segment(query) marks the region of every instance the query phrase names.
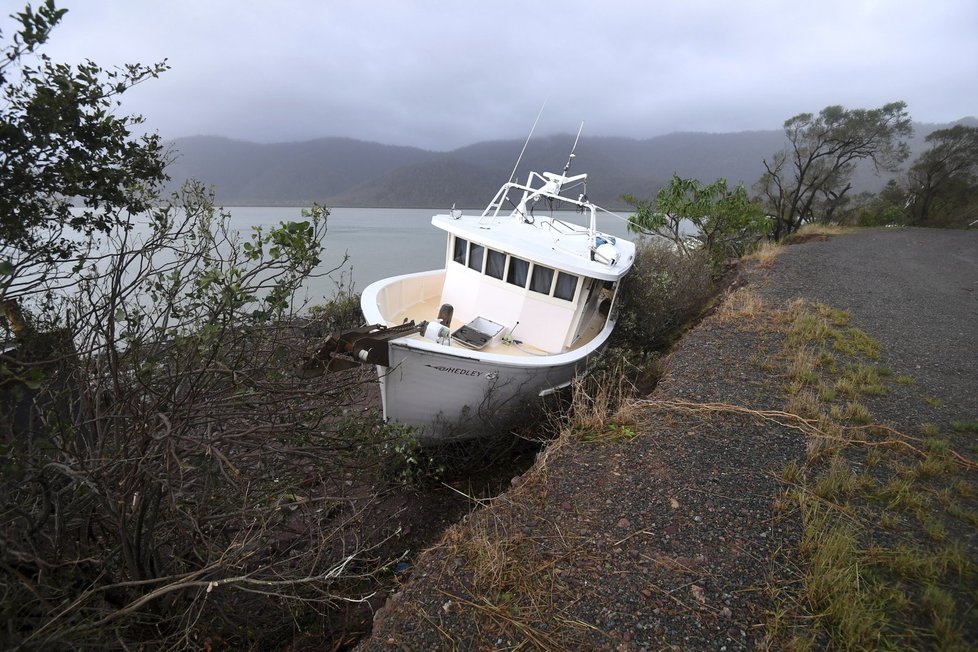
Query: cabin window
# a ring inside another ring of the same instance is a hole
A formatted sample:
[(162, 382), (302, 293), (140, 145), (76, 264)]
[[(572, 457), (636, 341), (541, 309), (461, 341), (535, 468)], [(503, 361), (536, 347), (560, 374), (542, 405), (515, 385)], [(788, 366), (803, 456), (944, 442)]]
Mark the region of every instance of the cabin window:
[(529, 262), (515, 257), (510, 257), (509, 271), (507, 277), (507, 282), (522, 288), (526, 287), (529, 269)]
[(503, 279), (505, 268), (505, 263), (506, 255), (501, 252), (489, 249), (487, 255), (486, 268), (485, 273), (490, 276), (497, 279)]
[(556, 284), (554, 291), (554, 297), (565, 300), (572, 301), (576, 291), (578, 280), (577, 276), (562, 272), (558, 272)]
[(454, 240), (453, 261), (463, 265), (466, 263), (467, 241), (464, 239), (456, 237)]
[(533, 267), (530, 285), (530, 290), (536, 292), (549, 295), (551, 288), (554, 273), (553, 269), (536, 264)]
[(470, 268), (481, 273), (482, 271), (485, 247), (474, 243), (470, 243), (468, 266)]

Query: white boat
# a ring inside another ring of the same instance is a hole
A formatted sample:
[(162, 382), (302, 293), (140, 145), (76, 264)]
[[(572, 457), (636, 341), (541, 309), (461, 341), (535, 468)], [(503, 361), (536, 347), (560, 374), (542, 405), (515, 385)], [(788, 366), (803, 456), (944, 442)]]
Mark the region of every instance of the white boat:
[[(538, 399), (568, 385), (606, 346), (615, 324), (615, 300), (620, 281), (634, 263), (635, 244), (596, 230), (598, 207), (586, 199), (586, 174), (566, 176), (573, 154), (562, 174), (531, 172), (526, 183), (506, 182), (483, 213), (468, 215), (456, 210), (432, 217), (432, 226), (447, 232), (445, 268), (393, 277), (372, 283), (361, 293), (361, 309), (369, 326), (349, 336), (333, 352), (348, 352), (354, 360), (377, 364), (385, 419), (416, 428), (418, 440), (426, 444), (474, 437), (507, 427)], [(551, 210), (559, 204), (576, 209), (583, 219), (580, 225)]]

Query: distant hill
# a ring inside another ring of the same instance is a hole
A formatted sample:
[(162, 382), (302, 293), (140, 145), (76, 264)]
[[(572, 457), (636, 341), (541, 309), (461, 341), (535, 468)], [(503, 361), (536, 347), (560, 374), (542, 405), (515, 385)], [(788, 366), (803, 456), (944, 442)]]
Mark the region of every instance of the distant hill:
[[(175, 157), (169, 170), (174, 188), (188, 178), (196, 178), (214, 187), (219, 205), (307, 205), (316, 202), (329, 206), (364, 207), (483, 207), (510, 174), (524, 142), (517, 140), (485, 141), (444, 153), (342, 138), (325, 138), (303, 142), (262, 144), (210, 136), (181, 138), (169, 143)], [(782, 129), (733, 133), (675, 133), (644, 140), (613, 137), (581, 137), (571, 172), (589, 172), (588, 194), (592, 201), (611, 209), (622, 207), (620, 196), (625, 193), (648, 198), (675, 173), (708, 182), (720, 177), (750, 186), (763, 174), (762, 162), (785, 144)], [(531, 139), (516, 175), (524, 181), (528, 171), (561, 171), (575, 139), (571, 134)], [(878, 190), (885, 182), (867, 165), (855, 176), (855, 190)], [(924, 149), (926, 134), (951, 125), (917, 124), (911, 146), (915, 155)], [(965, 118), (959, 123), (978, 125), (976, 118)]]
[(169, 169), (173, 185), (177, 186), (190, 177), (214, 187), (219, 203), (231, 205), (307, 205), (313, 202), (328, 203), (331, 198), (367, 181), (399, 168), (426, 163), (440, 158), (440, 154), (415, 148), (393, 146), (344, 138), (328, 138), (292, 143), (261, 144), (210, 136), (176, 139), (170, 145), (176, 157)]

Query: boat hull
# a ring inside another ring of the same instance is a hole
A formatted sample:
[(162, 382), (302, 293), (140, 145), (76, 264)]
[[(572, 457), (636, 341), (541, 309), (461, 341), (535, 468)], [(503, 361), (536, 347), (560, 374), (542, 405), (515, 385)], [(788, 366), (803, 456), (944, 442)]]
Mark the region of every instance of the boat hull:
[(456, 347), (432, 346), (428, 343), (406, 338), (389, 343), (390, 367), (378, 367), (385, 419), (416, 428), (419, 442), (429, 444), (473, 438), (505, 430), (524, 420), (542, 397), (568, 386), (576, 374), (582, 372), (592, 360), (602, 352), (613, 326), (609, 324), (589, 346), (573, 352), (556, 355), (500, 360), (500, 356), (479, 356), (478, 352)]

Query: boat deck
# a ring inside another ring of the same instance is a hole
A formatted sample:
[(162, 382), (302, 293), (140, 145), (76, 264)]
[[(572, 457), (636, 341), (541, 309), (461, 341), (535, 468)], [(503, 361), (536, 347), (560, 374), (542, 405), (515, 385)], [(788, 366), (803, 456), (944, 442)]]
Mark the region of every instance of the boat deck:
[[(441, 305), (440, 297), (435, 296), (398, 311), (389, 325), (396, 325), (412, 320), (418, 323), (422, 321), (435, 321)], [(482, 352), (519, 357), (544, 356), (552, 353), (525, 343), (508, 343), (501, 341), (495, 344), (491, 343), (478, 351)], [(573, 346), (560, 353), (577, 349), (592, 340), (601, 330), (604, 324), (603, 319), (595, 319)], [(449, 329), (454, 332), (466, 323), (457, 319), (453, 319)], [(453, 339), (452, 346), (463, 346)], [(412, 338), (423, 339), (422, 335), (413, 335)], [(517, 329), (516, 338), (519, 342), (519, 333)]]

